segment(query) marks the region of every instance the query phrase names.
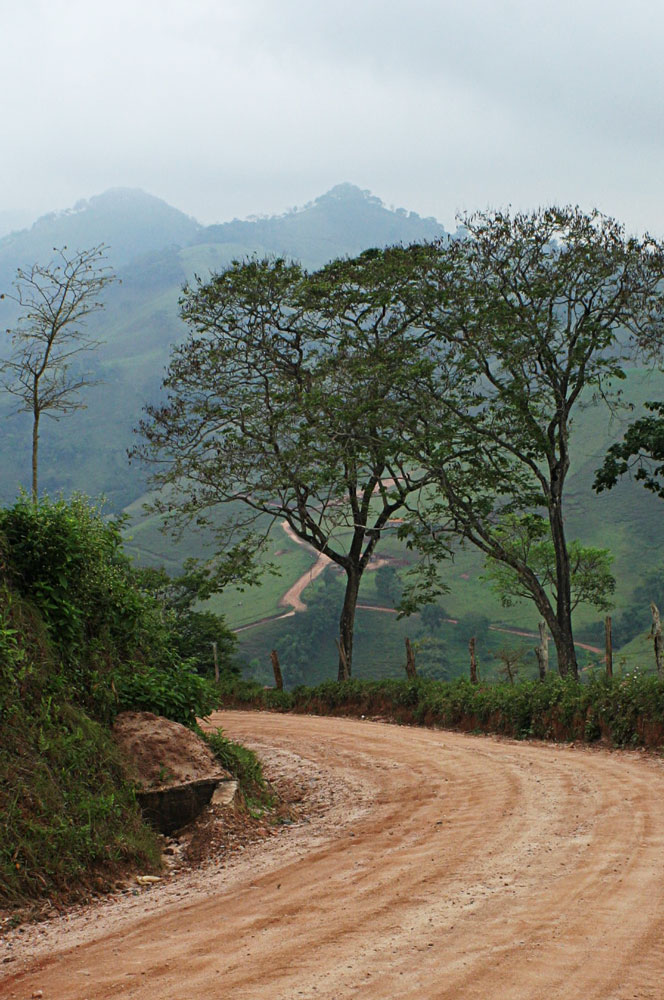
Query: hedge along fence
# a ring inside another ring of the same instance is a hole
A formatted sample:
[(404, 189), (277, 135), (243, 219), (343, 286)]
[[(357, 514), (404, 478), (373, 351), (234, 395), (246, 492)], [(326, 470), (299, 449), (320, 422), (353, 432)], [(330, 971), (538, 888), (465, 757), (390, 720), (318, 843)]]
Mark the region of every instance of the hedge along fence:
[(614, 746), (640, 746), (664, 749), (664, 681), (654, 676), (634, 674), (616, 678), (592, 677), (584, 684), (550, 675), (544, 682), (528, 681), (515, 684), (472, 684), (464, 679), (448, 682), (425, 680), (402, 680), (327, 682), (315, 687), (299, 687), (290, 692), (263, 688), (256, 683), (234, 680), (221, 688), (221, 703), (224, 707), (247, 708), (322, 715), (377, 716), (404, 724), (415, 724), (461, 730), (500, 733), (511, 737), (596, 742), (601, 740)]

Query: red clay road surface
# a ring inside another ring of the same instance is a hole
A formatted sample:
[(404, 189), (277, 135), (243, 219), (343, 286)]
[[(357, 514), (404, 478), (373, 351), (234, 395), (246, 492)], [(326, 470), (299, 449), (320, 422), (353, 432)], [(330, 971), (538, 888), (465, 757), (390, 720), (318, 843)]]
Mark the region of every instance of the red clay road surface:
[(664, 995), (664, 762), (644, 755), (510, 741), (352, 720), (230, 712), (214, 716), (230, 736), (304, 764), (312, 781), (328, 788), (330, 803), (326, 816), (245, 853), (235, 866), (209, 874), (189, 891), (152, 890), (142, 909), (107, 904), (94, 920), (57, 921), (54, 928), (28, 932), (24, 958), (0, 967), (0, 996), (27, 998), (42, 989), (44, 1000), (98, 1000), (122, 997), (144, 1000), (299, 1000), (444, 1000), (660, 1000)]

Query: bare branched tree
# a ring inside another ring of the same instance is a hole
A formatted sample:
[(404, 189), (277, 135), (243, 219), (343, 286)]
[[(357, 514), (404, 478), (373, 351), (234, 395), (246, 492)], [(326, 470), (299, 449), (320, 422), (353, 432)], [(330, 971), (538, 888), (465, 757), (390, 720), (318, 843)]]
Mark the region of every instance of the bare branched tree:
[(99, 297), (107, 284), (115, 279), (106, 262), (106, 246), (101, 244), (93, 248), (69, 253), (66, 246), (55, 250), (53, 259), (45, 265), (35, 264), (28, 269), (18, 268), (11, 292), (0, 295), (17, 303), (22, 312), (15, 327), (6, 331), (11, 337), (13, 348), (10, 358), (0, 366), (0, 377), (5, 388), (20, 400), (19, 412), (30, 412), (33, 418), (32, 441), (32, 496), (35, 501), (38, 495), (38, 449), (40, 420), (43, 413), (57, 420), (60, 415), (86, 406), (78, 397), (82, 388), (96, 384), (100, 381), (78, 364), (78, 355), (98, 347), (100, 342), (84, 333), (85, 323), (89, 315), (104, 307)]

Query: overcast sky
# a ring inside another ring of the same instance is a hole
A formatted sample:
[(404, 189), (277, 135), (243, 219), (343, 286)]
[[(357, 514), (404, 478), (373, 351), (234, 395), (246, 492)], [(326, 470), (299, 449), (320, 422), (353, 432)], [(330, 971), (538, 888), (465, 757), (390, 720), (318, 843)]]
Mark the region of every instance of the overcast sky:
[(37, 215), (118, 186), (140, 187), (207, 223), (300, 206), (342, 180), (367, 188), (387, 203), (437, 217), (451, 229), (457, 211), (509, 205), (525, 209), (554, 202), (595, 206), (627, 223), (628, 228), (664, 236), (664, 4), (657, 0), (407, 0), (146, 0), (0, 0), (0, 86), (1, 102), (0, 211), (21, 210)]

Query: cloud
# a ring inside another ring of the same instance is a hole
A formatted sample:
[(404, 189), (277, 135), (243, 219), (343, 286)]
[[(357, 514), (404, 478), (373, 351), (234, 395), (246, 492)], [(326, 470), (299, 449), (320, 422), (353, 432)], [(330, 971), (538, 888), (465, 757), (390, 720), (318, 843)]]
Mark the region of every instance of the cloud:
[(144, 0), (140, 5), (120, 0), (111, 5), (73, 0), (26, 0), (3, 11), (0, 81), (4, 95), (3, 138), (9, 152), (0, 165), (0, 208), (56, 208), (115, 185), (142, 186), (207, 221), (256, 212), (277, 211), (307, 200), (338, 181), (351, 180), (391, 201), (450, 222), (455, 210), (511, 202), (521, 208), (556, 200), (596, 204), (635, 227), (664, 231), (664, 210), (659, 207), (659, 179), (664, 131), (660, 98), (664, 73), (659, 54), (664, 12), (648, 0), (631, 3), (562, 0), (554, 5), (522, 0), (465, 0), (393, 2), (334, 0), (317, 6), (306, 0), (224, 0)]

